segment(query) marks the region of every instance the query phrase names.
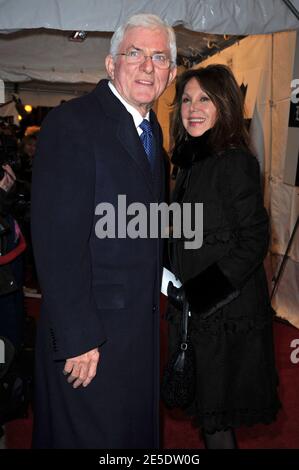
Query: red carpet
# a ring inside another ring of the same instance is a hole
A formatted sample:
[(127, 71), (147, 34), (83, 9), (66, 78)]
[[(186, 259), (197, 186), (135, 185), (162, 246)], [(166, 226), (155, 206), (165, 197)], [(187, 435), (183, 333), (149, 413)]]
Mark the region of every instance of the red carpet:
[[(238, 444), (240, 449), (290, 449), (299, 448), (299, 401), (298, 397), (299, 383), (299, 364), (291, 364), (290, 357), (291, 349), (290, 344), (293, 339), (299, 338), (299, 331), (292, 327), (276, 321), (274, 326), (276, 350), (277, 364), (280, 380), (280, 396), (283, 406), (275, 423), (270, 425), (259, 425), (237, 431)], [(163, 447), (167, 449), (192, 449), (203, 448), (203, 444), (197, 429), (192, 426), (191, 422), (178, 412), (172, 412), (162, 409), (161, 415)], [(16, 420), (6, 425), (6, 447), (13, 449), (29, 449), (31, 442), (32, 418), (31, 411), (27, 419)], [(162, 362), (165, 357), (166, 347), (166, 320), (161, 320), (162, 348)], [(38, 316), (39, 300), (33, 299), (28, 300), (28, 314)]]

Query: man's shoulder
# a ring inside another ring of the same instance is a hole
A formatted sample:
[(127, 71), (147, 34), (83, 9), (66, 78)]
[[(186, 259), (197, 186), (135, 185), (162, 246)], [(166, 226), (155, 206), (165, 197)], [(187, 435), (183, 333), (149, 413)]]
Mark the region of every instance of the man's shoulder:
[(61, 115), (68, 114), (75, 117), (78, 112), (83, 112), (88, 113), (96, 105), (95, 94), (95, 90), (93, 90), (88, 93), (79, 97), (74, 98), (59, 105), (52, 110), (52, 114), (59, 116)]
[[(55, 127), (59, 124), (65, 127), (78, 125), (79, 127), (83, 127), (87, 126), (96, 119), (97, 121), (100, 119), (102, 111), (101, 104), (96, 96), (104, 92), (105, 85), (100, 82), (95, 88), (95, 89), (88, 93), (79, 97), (74, 98), (55, 107), (48, 113), (43, 123), (43, 127), (51, 126), (52, 123)], [(99, 87), (101, 91), (97, 90)]]

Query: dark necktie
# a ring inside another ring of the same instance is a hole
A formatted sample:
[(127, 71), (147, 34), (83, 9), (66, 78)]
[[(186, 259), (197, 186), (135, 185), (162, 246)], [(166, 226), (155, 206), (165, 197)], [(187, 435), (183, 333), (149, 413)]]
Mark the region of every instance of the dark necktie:
[(152, 131), (150, 122), (147, 120), (145, 118), (139, 126), (142, 130), (143, 131), (140, 137), (141, 140), (145, 151), (152, 169), (153, 169), (154, 165), (154, 137)]

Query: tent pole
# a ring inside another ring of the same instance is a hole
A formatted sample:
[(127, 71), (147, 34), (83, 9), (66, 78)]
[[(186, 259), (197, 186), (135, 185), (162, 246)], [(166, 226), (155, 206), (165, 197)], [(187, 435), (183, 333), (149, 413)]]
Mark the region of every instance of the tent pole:
[(290, 0), (282, 0), (290, 11), (291, 11), (294, 15), (299, 21), (299, 12), (296, 8), (291, 2)]
[(275, 293), (278, 286), (278, 284), (288, 259), (288, 254), (290, 249), (299, 224), (299, 214), (296, 221), (296, 222), (292, 231), (291, 236), (288, 243), (287, 248), (278, 271), (277, 275), (274, 275), (272, 280), (274, 283), (271, 294), (270, 298), (271, 302), (273, 298)]

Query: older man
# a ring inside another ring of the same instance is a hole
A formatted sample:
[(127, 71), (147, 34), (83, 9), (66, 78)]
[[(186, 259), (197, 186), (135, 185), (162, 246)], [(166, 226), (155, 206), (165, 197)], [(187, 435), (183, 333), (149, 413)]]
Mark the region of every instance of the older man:
[[(32, 228), (34, 248), (43, 299), (38, 335), (36, 360), (37, 364), (34, 446), (40, 448), (158, 448), (159, 354), (159, 293), (161, 269), (161, 243), (155, 238), (130, 236), (124, 223), (128, 204), (139, 202), (148, 210), (151, 203), (163, 201), (164, 192), (164, 175), (161, 131), (151, 106), (176, 76), (176, 48), (173, 30), (154, 15), (140, 14), (132, 17), (114, 33), (106, 66), (110, 80), (102, 80), (91, 94), (62, 105), (49, 114), (42, 128), (33, 173), (32, 204)], [(117, 230), (106, 237), (99, 207), (102, 202), (115, 209)], [(126, 207), (118, 207), (119, 195), (125, 196)], [(102, 232), (96, 229), (102, 224)]]

